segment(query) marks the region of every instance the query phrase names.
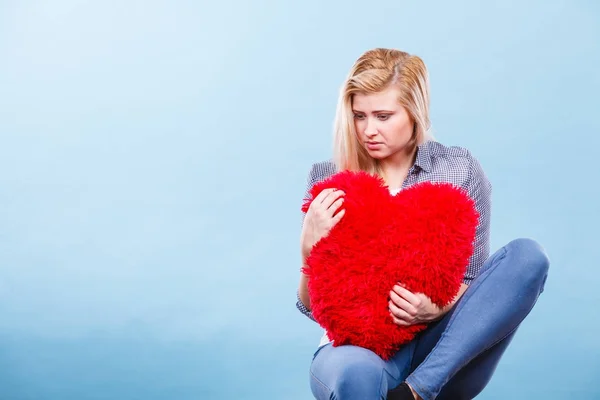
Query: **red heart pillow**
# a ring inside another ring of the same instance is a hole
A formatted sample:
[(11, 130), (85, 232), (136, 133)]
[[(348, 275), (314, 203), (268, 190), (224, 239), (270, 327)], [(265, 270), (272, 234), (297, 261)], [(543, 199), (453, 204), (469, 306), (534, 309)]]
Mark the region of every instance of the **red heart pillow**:
[(403, 327), (394, 324), (388, 308), (389, 292), (398, 281), (414, 293), (425, 293), (438, 306), (443, 307), (452, 301), (458, 291), (470, 257), (473, 252), (475, 232), (479, 216), (472, 200), (464, 190), (448, 183), (420, 183), (406, 188), (393, 197), (382, 179), (364, 172), (343, 171), (315, 184), (301, 208), (306, 213), (311, 202), (324, 188), (337, 188), (345, 191), (345, 200), (342, 207), (346, 210), (343, 218), (326, 236), (316, 243), (306, 261), (307, 267), (302, 270), (309, 276), (308, 287), (314, 319), (327, 331), (335, 346), (351, 344), (370, 349), (386, 360), (392, 357), (402, 344), (412, 339), (414, 335), (425, 328), (426, 323)]

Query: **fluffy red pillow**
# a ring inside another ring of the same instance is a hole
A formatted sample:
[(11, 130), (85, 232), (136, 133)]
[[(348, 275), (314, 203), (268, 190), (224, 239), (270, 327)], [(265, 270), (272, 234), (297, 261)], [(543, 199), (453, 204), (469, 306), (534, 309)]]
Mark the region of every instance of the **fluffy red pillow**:
[(342, 171), (314, 185), (308, 198), (304, 200), (302, 210), (306, 212), (311, 202), (324, 188), (337, 188), (345, 191), (345, 215), (333, 229), (313, 247), (303, 270), (309, 277), (308, 286), (313, 316), (326, 331), (336, 346), (350, 344), (368, 348), (387, 361), (405, 343), (426, 327), (424, 323), (402, 328), (393, 322), (388, 310), (389, 292), (397, 282), (402, 282), (409, 291), (426, 294), (440, 307), (447, 305), (457, 294), (473, 249), (475, 232), (479, 216), (472, 200), (464, 190), (447, 183), (420, 183), (407, 188), (393, 197), (382, 179), (364, 172)]

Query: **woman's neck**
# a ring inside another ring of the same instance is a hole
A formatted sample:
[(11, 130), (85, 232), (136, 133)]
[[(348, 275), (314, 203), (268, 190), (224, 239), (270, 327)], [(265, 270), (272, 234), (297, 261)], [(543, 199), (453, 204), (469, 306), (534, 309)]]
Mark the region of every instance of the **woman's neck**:
[(417, 148), (415, 145), (410, 151), (401, 151), (388, 157), (385, 159), (379, 161), (380, 169), (382, 177), (387, 185), (392, 189), (401, 188), (407, 176), (410, 169), (413, 165), (416, 157)]

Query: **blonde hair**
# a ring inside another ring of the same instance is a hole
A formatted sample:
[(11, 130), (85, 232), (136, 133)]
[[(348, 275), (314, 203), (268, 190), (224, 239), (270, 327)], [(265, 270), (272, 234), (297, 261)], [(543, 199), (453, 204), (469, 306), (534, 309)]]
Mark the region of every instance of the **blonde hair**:
[(379, 172), (378, 162), (369, 155), (359, 141), (356, 134), (352, 109), (353, 96), (358, 93), (375, 93), (384, 90), (393, 85), (399, 90), (399, 102), (407, 111), (414, 122), (415, 126), (409, 146), (414, 147), (426, 140), (433, 139), (429, 131), (430, 127), (429, 110), (429, 86), (427, 69), (421, 58), (395, 49), (376, 48), (368, 51), (361, 55), (355, 62), (341, 88), (337, 106), (334, 124), (334, 138), (333, 159), (338, 170), (359, 170), (375, 173)]

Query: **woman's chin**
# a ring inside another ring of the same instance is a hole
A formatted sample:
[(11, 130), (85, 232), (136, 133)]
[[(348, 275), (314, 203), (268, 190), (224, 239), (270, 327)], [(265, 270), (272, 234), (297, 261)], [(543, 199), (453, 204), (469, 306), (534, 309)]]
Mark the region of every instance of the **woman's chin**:
[(373, 150), (366, 148), (367, 153), (373, 158), (379, 160), (386, 158), (388, 155), (387, 153), (379, 149), (375, 150)]

